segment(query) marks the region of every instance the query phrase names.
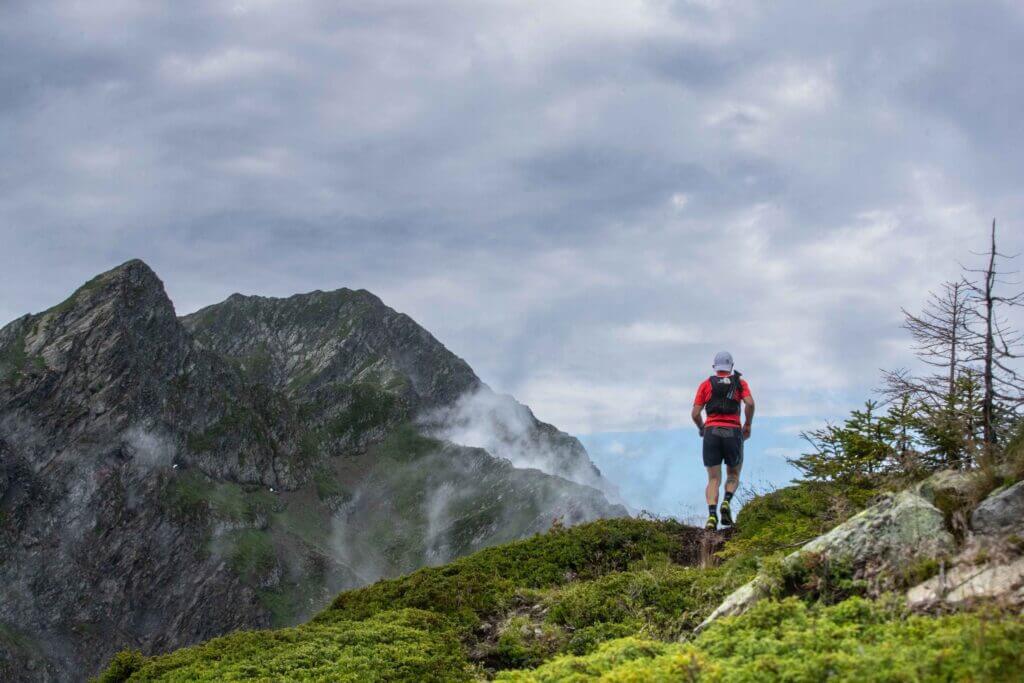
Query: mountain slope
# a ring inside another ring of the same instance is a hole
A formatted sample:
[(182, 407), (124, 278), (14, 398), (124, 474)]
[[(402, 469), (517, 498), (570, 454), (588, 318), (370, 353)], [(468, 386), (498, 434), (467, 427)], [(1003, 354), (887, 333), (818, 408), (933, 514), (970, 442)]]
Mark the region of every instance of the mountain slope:
[[(468, 365), (407, 316), (391, 309), (369, 292), (343, 289), (330, 292), (315, 291), (282, 299), (234, 294), (223, 302), (181, 318), (198, 343), (235, 363), (251, 381), (265, 384), (303, 404), (308, 415), (325, 426), (345, 418), (349, 404), (374, 402), (378, 429), (414, 418), (424, 430), (438, 437), (482, 448), (521, 467), (536, 468), (614, 494), (612, 487), (604, 480), (576, 439), (536, 419), (530, 410), (509, 397), (496, 394), (483, 384)], [(365, 440), (380, 435), (356, 428), (324, 445), (328, 451), (360, 448)], [(369, 388), (384, 390), (372, 396)]]
[[(292, 624), (323, 606), (339, 590), (448, 559), (482, 547), (546, 529), (557, 516), (569, 523), (625, 513), (594, 488), (535, 470), (518, 469), (489, 453), (431, 437), (421, 415), (457, 404), (463, 394), (484, 390), (471, 370), (407, 317), (392, 312), (369, 293), (316, 293), (279, 301), (238, 297), (179, 321), (159, 279), (143, 262), (131, 261), (90, 281), (62, 303), (42, 313), (19, 318), (0, 331), (0, 677), (41, 680), (78, 680), (125, 646), (155, 654), (237, 629)], [(248, 301), (277, 301), (271, 319), (245, 313)], [(337, 326), (336, 311), (353, 311), (346, 331)]]
[[(289, 630), (240, 633), (160, 657), (146, 658), (131, 652), (120, 653), (102, 681), (220, 680), (253, 676), (276, 680), (400, 681), (500, 680), (515, 681), (819, 681), (1018, 681), (1024, 668), (1022, 599), (962, 604), (959, 614), (916, 612), (896, 593), (875, 591), (872, 586), (902, 591), (941, 569), (938, 563), (900, 567), (871, 556), (854, 565), (808, 553), (799, 566), (787, 566), (783, 559), (811, 535), (819, 542), (870, 518), (874, 529), (886, 532), (888, 501), (912, 495), (930, 496), (946, 508), (951, 479), (965, 480), (962, 472), (908, 490), (881, 494), (874, 484), (804, 483), (755, 498), (741, 510), (736, 531), (713, 534), (671, 521), (627, 519), (603, 520), (487, 549), (449, 563), (343, 593), (311, 622)], [(696, 634), (694, 630), (730, 592), (755, 575), (772, 578), (772, 592), (743, 615), (724, 617)], [(1021, 521), (1006, 499), (1024, 500), (1024, 484), (998, 490), (976, 509), (999, 512), (998, 528), (1014, 527), (1000, 553), (1019, 559)], [(1019, 565), (1003, 557), (978, 555), (973, 563), (1005, 568)], [(910, 545), (926, 542), (931, 529), (923, 528), (907, 539)], [(1004, 581), (1004, 597), (1011, 598), (1021, 585)], [(858, 542), (871, 549), (873, 533), (862, 530)], [(967, 549), (980, 540), (969, 535), (961, 540)], [(974, 535), (984, 536), (988, 530), (974, 523)], [(949, 525), (956, 526), (957, 512), (950, 507)], [(975, 503), (959, 500), (960, 513)]]

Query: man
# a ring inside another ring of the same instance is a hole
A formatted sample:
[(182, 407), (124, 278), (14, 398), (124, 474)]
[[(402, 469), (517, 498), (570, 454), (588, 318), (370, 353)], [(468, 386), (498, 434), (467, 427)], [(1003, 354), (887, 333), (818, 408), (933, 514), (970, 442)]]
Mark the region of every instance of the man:
[[(740, 373), (733, 371), (734, 364), (730, 352), (723, 351), (716, 354), (713, 365), (715, 373), (699, 386), (692, 411), (692, 418), (703, 438), (703, 459), (708, 475), (706, 497), (709, 513), (706, 528), (710, 530), (717, 529), (719, 521), (717, 507), (721, 477), (721, 464), (725, 463), (727, 473), (724, 498), (720, 509), (722, 526), (731, 526), (733, 522), (731, 511), (731, 500), (738, 487), (743, 458), (743, 441), (750, 437), (755, 405), (747, 382), (740, 377)], [(741, 429), (741, 405), (745, 407), (745, 419)], [(706, 412), (706, 420), (702, 418), (702, 412)]]

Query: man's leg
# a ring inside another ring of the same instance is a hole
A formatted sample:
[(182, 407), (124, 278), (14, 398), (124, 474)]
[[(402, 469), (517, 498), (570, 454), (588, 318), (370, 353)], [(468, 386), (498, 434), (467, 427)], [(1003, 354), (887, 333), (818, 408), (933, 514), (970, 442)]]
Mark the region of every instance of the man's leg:
[(738, 490), (740, 473), (742, 468), (742, 463), (738, 463), (736, 466), (728, 465), (726, 467), (726, 472), (725, 491), (730, 497)]
[(706, 467), (708, 478), (708, 483), (706, 489), (706, 501), (709, 508), (717, 505), (722, 474), (721, 469), (721, 465), (717, 465), (712, 467)]
[(731, 526), (733, 522), (731, 511), (731, 501), (739, 485), (739, 478), (743, 463), (742, 438), (738, 436), (733, 439), (728, 439), (728, 451), (725, 457), (726, 471), (725, 494), (721, 509), (721, 521), (724, 526)]
[(721, 465), (723, 461), (723, 454), (721, 448), (721, 439), (711, 430), (706, 427), (703, 444), (703, 462), (706, 468), (708, 476), (708, 484), (706, 488), (706, 498), (709, 514), (705, 528), (711, 530), (717, 529), (718, 525), (717, 503), (721, 481)]
[(717, 511), (717, 504), (719, 488), (721, 484), (721, 464), (713, 466), (706, 466), (708, 477), (708, 484), (706, 488), (706, 499), (709, 514), (705, 525), (705, 529), (710, 530), (717, 530), (719, 521)]

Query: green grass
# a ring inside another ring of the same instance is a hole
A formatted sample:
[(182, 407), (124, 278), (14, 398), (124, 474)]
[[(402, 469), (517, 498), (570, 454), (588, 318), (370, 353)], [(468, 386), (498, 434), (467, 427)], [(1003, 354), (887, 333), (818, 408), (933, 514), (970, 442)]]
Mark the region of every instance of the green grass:
[[(125, 653), (110, 670), (135, 672), (131, 680), (236, 680), (246, 677), (268, 680), (450, 680), (495, 675), (507, 681), (820, 681), (1010, 680), (1024, 668), (1024, 623), (1018, 614), (978, 612), (936, 617), (906, 615), (895, 599), (873, 601), (854, 596), (858, 588), (842, 566), (816, 566), (812, 556), (801, 566), (785, 568), (780, 561), (793, 547), (848, 517), (873, 499), (876, 489), (815, 484), (790, 487), (754, 499), (740, 512), (740, 530), (727, 541), (718, 565), (703, 569), (697, 566), (703, 532), (669, 521), (626, 519), (604, 520), (482, 550), (439, 567), (431, 567), (339, 595), (331, 605), (303, 627), (275, 631), (239, 634), (149, 660)], [(733, 590), (760, 571), (777, 578), (778, 590), (743, 616), (719, 620), (695, 638), (692, 630)], [(392, 436), (375, 454), (398, 465), (436, 451), (437, 444), (410, 429)], [(260, 599), (279, 623), (293, 616), (304, 594), (299, 587), (260, 592)], [(251, 534), (244, 537), (242, 571), (254, 576), (269, 539)], [(906, 568), (917, 579), (936, 571), (934, 565)]]
[(41, 315), (60, 316), (73, 308), (79, 296), (88, 292), (100, 286), (109, 274), (109, 272), (97, 275), (82, 285), (77, 289), (65, 300), (45, 311)]
[(724, 595), (751, 579), (755, 572), (750, 564), (736, 562), (715, 568), (683, 567), (667, 563), (656, 568), (611, 573), (591, 581), (571, 583), (546, 598), (549, 607), (548, 620), (576, 632), (582, 629), (613, 625), (655, 638), (674, 639), (692, 630), (718, 605)]
[(317, 617), (318, 621), (346, 618), (362, 619), (384, 610), (405, 607), (431, 610), (450, 618), (465, 630), (472, 630), (484, 619), (500, 612), (512, 604), (518, 588), (553, 588), (574, 581), (593, 579), (611, 572), (627, 570), (634, 562), (667, 557), (683, 543), (689, 528), (673, 522), (653, 522), (630, 519), (615, 519), (596, 522), (569, 530), (539, 535), (529, 539), (483, 550), (440, 567), (424, 568), (402, 578), (382, 581), (365, 588), (341, 594), (330, 607)]
[(441, 442), (435, 439), (421, 435), (412, 424), (405, 423), (391, 431), (387, 437), (371, 451), (374, 457), (380, 460), (385, 459), (400, 463), (413, 462), (441, 448)]
[(431, 613), (414, 610), (386, 611), (364, 621), (343, 621), (310, 624), (282, 630), (240, 632), (212, 640), (202, 645), (147, 659), (133, 653), (122, 653), (97, 680), (103, 683), (155, 681), (175, 682), (256, 680), (265, 681), (331, 681), (346, 682), (379, 681), (471, 681), (471, 672), (461, 645), (443, 619)]
[(268, 443), (272, 440), (265, 424), (257, 412), (245, 405), (237, 402), (229, 402), (222, 417), (201, 432), (188, 435), (187, 444), (190, 450), (198, 453), (215, 451), (225, 446), (226, 443), (237, 441), (240, 435), (253, 435), (260, 443)]
[(726, 558), (755, 555), (766, 555), (782, 550), (791, 550), (832, 528), (867, 506), (882, 491), (870, 486), (815, 482), (806, 482), (786, 487), (755, 497), (742, 507), (738, 521), (738, 533), (730, 541), (722, 556)]
[(228, 556), (228, 566), (245, 582), (251, 584), (255, 583), (275, 566), (277, 561), (276, 555), (270, 534), (266, 531), (254, 529), (245, 529), (229, 534), (230, 550)]
[(214, 486), (213, 482), (203, 475), (195, 471), (187, 470), (183, 472), (179, 471), (169, 474), (164, 484), (161, 501), (166, 512), (174, 518), (184, 521), (197, 521), (205, 519), (210, 509), (209, 497), (210, 499)]
[(252, 486), (250, 491), (238, 484), (227, 482), (215, 482), (196, 470), (178, 470), (166, 475), (162, 500), (165, 510), (175, 518), (186, 521), (200, 521), (212, 517), (220, 520), (243, 523), (253, 523), (275, 511), (279, 503), (272, 493)]
[(327, 500), (333, 498), (340, 498), (344, 500), (351, 499), (352, 494), (338, 478), (334, 472), (326, 468), (322, 468), (314, 473), (313, 479), (318, 498), (321, 500)]
[(399, 414), (398, 397), (370, 383), (358, 383), (350, 386), (351, 397), (348, 405), (338, 416), (328, 423), (327, 430), (331, 436), (340, 437), (356, 438), (371, 429), (387, 424)]
[(17, 382), (20, 378), (27, 361), (27, 357), (25, 349), (25, 335), (19, 334), (4, 348), (0, 352), (0, 380), (12, 382)]
[(767, 680), (804, 681), (921, 681), (1014, 680), (1024, 669), (1024, 650), (1018, 646), (1024, 637), (1024, 621), (1011, 613), (971, 613), (940, 617), (908, 616), (888, 603), (853, 598), (834, 606), (809, 605), (795, 599), (761, 602), (745, 615), (716, 622), (691, 643), (675, 644), (630, 638), (608, 642), (587, 657), (560, 657), (532, 671), (504, 672), (496, 680), (530, 682), (599, 680), (608, 681), (665, 681), (694, 680), (744, 683)]

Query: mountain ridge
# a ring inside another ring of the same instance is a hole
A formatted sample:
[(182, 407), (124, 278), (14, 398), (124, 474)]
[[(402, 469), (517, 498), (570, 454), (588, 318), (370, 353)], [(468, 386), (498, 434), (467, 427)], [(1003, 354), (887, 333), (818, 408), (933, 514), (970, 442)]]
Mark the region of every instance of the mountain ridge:
[[(154, 654), (233, 630), (292, 624), (324, 605), (337, 591), (546, 529), (559, 516), (568, 524), (626, 512), (586, 482), (573, 482), (552, 472), (518, 468), (484, 450), (451, 442), (436, 419), (433, 432), (418, 418), (430, 411), (449, 408), (468, 392), (489, 392), (467, 365), (408, 317), (393, 311), (370, 292), (312, 293), (279, 300), (239, 296), (179, 319), (159, 277), (142, 260), (131, 260), (88, 281), (62, 302), (39, 313), (25, 315), (0, 328), (0, 547), (0, 672), (32, 680), (68, 680), (94, 670), (117, 649), (130, 645)], [(348, 334), (340, 335), (336, 318), (313, 315), (333, 298), (355, 301)], [(590, 460), (564, 435), (550, 453), (576, 463)], [(533, 419), (516, 425), (517, 436), (541, 439), (550, 427)], [(268, 321), (259, 316), (266, 306), (281, 308)], [(264, 358), (254, 353), (260, 340), (269, 344)], [(262, 336), (230, 331), (262, 329)]]

